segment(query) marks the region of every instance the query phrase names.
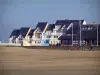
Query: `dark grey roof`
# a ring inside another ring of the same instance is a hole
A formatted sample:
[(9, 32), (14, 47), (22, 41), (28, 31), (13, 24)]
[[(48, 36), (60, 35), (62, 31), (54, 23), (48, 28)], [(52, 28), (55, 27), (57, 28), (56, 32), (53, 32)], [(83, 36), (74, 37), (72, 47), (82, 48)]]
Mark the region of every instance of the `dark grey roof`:
[[(79, 23), (73, 23), (73, 34), (78, 34), (80, 29)], [(72, 34), (72, 26), (70, 29), (65, 32), (67, 34)]]
[[(72, 40), (72, 35), (68, 36), (70, 35), (61, 35), (63, 36), (59, 37), (59, 40)], [(79, 37), (77, 35), (73, 35), (73, 40), (79, 40)]]
[(65, 26), (64, 30), (61, 30), (65, 33), (68, 34), (72, 32), (72, 31), (71, 27), (68, 31), (67, 28), (72, 22), (74, 25), (74, 29), (73, 27), (74, 32), (77, 32), (78, 29), (76, 28), (79, 28), (79, 22), (82, 26), (82, 23), (85, 21), (83, 20), (57, 20), (56, 23), (56, 25), (62, 25), (62, 28), (65, 24)]
[(55, 28), (55, 24), (49, 24), (46, 30), (51, 30), (51, 31)]
[(24, 39), (27, 33), (30, 28), (31, 27), (22, 27), (20, 30), (20, 34)]
[[(91, 30), (82, 30), (81, 33), (82, 39), (87, 40), (97, 40), (97, 27), (95, 23), (95, 25), (91, 24), (87, 24), (89, 25), (82, 25), (82, 29), (84, 27), (93, 27), (93, 29)], [(80, 37), (80, 25), (79, 27), (78, 23), (74, 23), (73, 28), (73, 34), (75, 34), (73, 37), (73, 39), (77, 39), (77, 41)], [(72, 28), (70, 28), (67, 32), (66, 30), (66, 35), (61, 36), (59, 39), (62, 40), (72, 40), (72, 36), (70, 35), (69, 37), (68, 34), (72, 34)], [(100, 24), (97, 25), (99, 25), (98, 28), (98, 37), (100, 41)]]
[(31, 29), (30, 33), (29, 34), (30, 37), (32, 38), (34, 30), (35, 29)]
[(86, 24), (82, 26), (84, 26), (86, 25), (87, 26), (94, 26), (99, 25), (100, 27), (100, 24)]
[(10, 36), (10, 38), (13, 36), (18, 37), (20, 33), (20, 30), (18, 29), (14, 29), (16, 30), (13, 30)]
[(38, 22), (37, 27), (36, 25), (36, 29), (39, 28), (42, 32), (44, 30), (47, 24), (47, 22)]
[(71, 23), (75, 23), (73, 22), (77, 23), (75, 22), (79, 23), (81, 21), (81, 25), (84, 21), (85, 20), (57, 20), (56, 23), (56, 25), (64, 25), (68, 24), (69, 25)]

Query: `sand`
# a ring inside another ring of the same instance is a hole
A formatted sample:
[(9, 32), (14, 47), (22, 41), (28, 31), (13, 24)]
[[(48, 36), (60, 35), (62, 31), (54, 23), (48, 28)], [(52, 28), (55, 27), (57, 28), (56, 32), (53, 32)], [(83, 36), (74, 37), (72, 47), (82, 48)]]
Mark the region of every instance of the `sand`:
[(29, 49), (18, 47), (0, 47), (0, 75), (100, 75), (100, 51), (73, 51), (57, 50), (49, 50), (33, 49)]

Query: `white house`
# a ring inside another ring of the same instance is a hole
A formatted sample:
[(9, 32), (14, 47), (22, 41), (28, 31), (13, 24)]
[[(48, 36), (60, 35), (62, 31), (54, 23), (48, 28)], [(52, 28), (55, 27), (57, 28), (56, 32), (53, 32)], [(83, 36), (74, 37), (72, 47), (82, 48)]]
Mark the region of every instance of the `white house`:
[(47, 42), (45, 38), (45, 32), (48, 26), (48, 23), (46, 22), (39, 22), (36, 27), (33, 34), (32, 39), (32, 46), (39, 46), (46, 45), (46, 41)]
[(20, 29), (13, 30), (9, 38), (9, 43), (20, 44), (24, 46), (31, 46), (31, 37), (34, 30), (32, 28), (28, 27), (23, 27)]
[(13, 30), (9, 38), (9, 43), (17, 43), (19, 41), (17, 40), (20, 33), (20, 30), (18, 29), (14, 29), (16, 30)]
[[(32, 28), (28, 27), (24, 28), (26, 27), (22, 28), (21, 27), (21, 32), (20, 36), (22, 37), (22, 42), (23, 46), (31, 46), (32, 44), (31, 45), (31, 40), (32, 34), (34, 30)], [(21, 41), (21, 40), (20, 39), (20, 41)]]
[(63, 26), (59, 25), (55, 25), (55, 27), (52, 32), (51, 35), (50, 41), (50, 45), (55, 45), (60, 43), (60, 40), (57, 39), (63, 34), (61, 31), (61, 27)]
[(44, 34), (43, 39), (48, 40), (49, 40), (49, 44), (50, 42), (50, 40), (52, 36), (51, 37), (51, 32), (52, 34), (54, 27), (55, 29), (55, 24), (49, 24)]

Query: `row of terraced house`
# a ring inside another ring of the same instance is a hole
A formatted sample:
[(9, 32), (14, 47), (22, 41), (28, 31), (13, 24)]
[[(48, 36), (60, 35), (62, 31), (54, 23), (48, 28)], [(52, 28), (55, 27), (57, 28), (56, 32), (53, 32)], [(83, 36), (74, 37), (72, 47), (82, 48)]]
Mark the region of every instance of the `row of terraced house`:
[(58, 45), (73, 45), (80, 44), (80, 45), (88, 43), (92, 45), (99, 45), (100, 38), (99, 33), (100, 35), (100, 24), (87, 24), (85, 20), (71, 20), (65, 19), (63, 20), (58, 20), (54, 23), (56, 24), (50, 24), (47, 22), (38, 22), (38, 23), (34, 29), (33, 29), (29, 27), (21, 27), (23, 28), (13, 30), (9, 38), (9, 43), (20, 44), (23, 46), (43, 46)]

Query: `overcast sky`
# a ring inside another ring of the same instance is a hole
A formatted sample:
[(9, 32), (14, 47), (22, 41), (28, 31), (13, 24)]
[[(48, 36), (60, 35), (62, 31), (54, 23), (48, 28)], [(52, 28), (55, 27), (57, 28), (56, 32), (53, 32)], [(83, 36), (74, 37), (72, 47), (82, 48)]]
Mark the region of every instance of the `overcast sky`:
[(30, 27), (34, 28), (39, 21), (48, 21), (50, 23), (56, 23), (54, 22), (58, 19), (84, 19), (88, 22), (86, 23), (92, 23), (94, 20), (96, 23), (100, 23), (100, 1), (98, 0), (0, 0), (0, 40), (7, 40), (9, 36), (13, 29), (19, 28), (22, 27)]

